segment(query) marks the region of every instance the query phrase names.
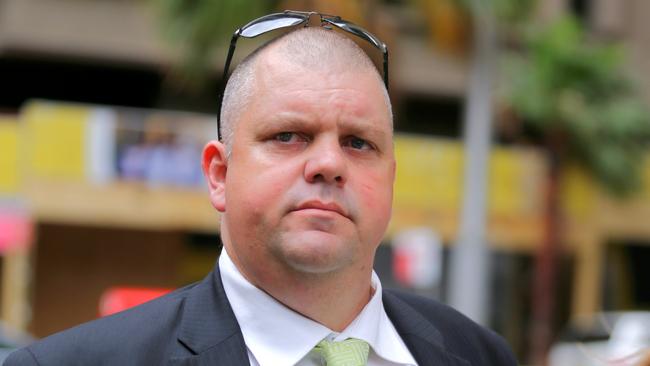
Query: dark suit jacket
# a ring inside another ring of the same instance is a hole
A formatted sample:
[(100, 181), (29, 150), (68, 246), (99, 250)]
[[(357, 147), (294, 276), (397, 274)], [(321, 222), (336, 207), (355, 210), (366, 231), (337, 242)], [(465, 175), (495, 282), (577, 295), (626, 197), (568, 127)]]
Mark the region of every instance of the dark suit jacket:
[[(249, 365), (247, 350), (239, 326), (224, 292), (218, 267), (201, 282), (180, 289), (160, 298), (120, 313), (93, 321), (53, 335), (13, 353), (5, 362), (5, 366), (23, 365), (60, 366), (87, 365), (147, 365), (206, 365)], [(494, 333), (481, 327), (449, 307), (429, 299), (412, 295), (385, 290), (383, 294), (383, 300), (386, 312), (419, 365), (452, 366), (485, 365), (504, 366), (517, 364), (504, 341)]]

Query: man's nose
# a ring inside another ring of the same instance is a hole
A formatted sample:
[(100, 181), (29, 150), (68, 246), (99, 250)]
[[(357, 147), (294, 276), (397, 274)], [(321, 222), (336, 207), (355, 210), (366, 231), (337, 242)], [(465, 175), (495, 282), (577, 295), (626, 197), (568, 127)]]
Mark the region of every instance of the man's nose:
[(321, 141), (314, 144), (310, 150), (305, 166), (304, 172), (306, 181), (310, 183), (322, 182), (327, 183), (332, 183), (340, 186), (344, 185), (347, 179), (347, 164), (343, 149), (338, 141)]

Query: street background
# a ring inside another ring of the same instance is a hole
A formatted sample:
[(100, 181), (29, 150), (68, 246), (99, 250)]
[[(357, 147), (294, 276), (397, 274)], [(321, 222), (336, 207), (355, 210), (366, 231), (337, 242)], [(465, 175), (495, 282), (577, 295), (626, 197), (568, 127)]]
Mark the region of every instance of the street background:
[[(218, 214), (210, 206), (199, 167), (202, 144), (215, 137), (218, 97), (223, 87), (222, 69), (232, 31), (252, 19), (282, 9), (311, 10), (337, 15), (363, 26), (388, 44), (390, 55), (390, 90), (395, 116), (395, 147), (398, 164), (392, 223), (377, 254), (376, 269), (385, 287), (402, 288), (445, 301), (505, 337), (523, 365), (638, 365), (650, 348), (650, 51), (650, 2), (643, 0), (359, 0), (313, 1), (139, 0), (0, 0), (0, 319), (0, 341), (8, 350), (128, 305), (132, 297), (147, 298), (201, 279), (213, 266), (220, 250)], [(278, 32), (256, 39), (239, 39), (235, 63)], [(379, 51), (360, 43), (373, 59), (380, 60)]]

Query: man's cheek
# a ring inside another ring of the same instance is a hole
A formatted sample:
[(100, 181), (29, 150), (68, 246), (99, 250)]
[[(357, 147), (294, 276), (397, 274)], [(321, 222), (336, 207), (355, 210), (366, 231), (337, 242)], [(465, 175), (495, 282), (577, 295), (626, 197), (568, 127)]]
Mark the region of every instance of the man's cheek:
[(241, 195), (242, 199), (242, 204), (248, 212), (247, 214), (255, 217), (259, 221), (266, 217), (269, 219), (281, 213), (284, 193), (283, 187), (277, 182), (269, 180), (258, 180), (265, 183), (259, 184), (251, 184), (245, 194)]
[[(364, 205), (370, 208), (387, 210), (391, 210), (392, 198), (392, 182), (387, 182), (384, 176), (380, 175), (374, 176), (372, 175), (368, 175), (368, 179), (361, 183), (359, 191), (360, 199), (365, 203)], [(381, 211), (372, 211), (376, 213), (384, 212), (380, 210)]]

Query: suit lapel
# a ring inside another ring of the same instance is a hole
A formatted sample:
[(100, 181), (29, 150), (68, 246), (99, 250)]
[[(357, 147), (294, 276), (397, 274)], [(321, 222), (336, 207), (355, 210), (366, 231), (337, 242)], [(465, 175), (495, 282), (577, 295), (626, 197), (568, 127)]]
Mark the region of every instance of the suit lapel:
[(420, 366), (470, 366), (469, 362), (447, 351), (444, 346), (442, 334), (426, 319), (418, 312), (406, 303), (391, 293), (383, 291), (383, 301), (385, 310), (399, 334)]
[(192, 354), (172, 357), (170, 365), (184, 366), (248, 365), (249, 361), (247, 351), (240, 328), (224, 291), (218, 266), (216, 266), (212, 273), (192, 290), (186, 301), (182, 315), (178, 339)]
[[(178, 341), (188, 350), (182, 355), (173, 356), (170, 360), (170, 365), (183, 366), (249, 365), (247, 350), (241, 331), (224, 291), (218, 266), (216, 266), (213, 272), (192, 289), (186, 300), (180, 321)], [(383, 291), (383, 301), (385, 310), (401, 337), (420, 366), (470, 366), (469, 362), (449, 352), (444, 348), (443, 337), (437, 329), (418, 312), (406, 303), (391, 293)]]

